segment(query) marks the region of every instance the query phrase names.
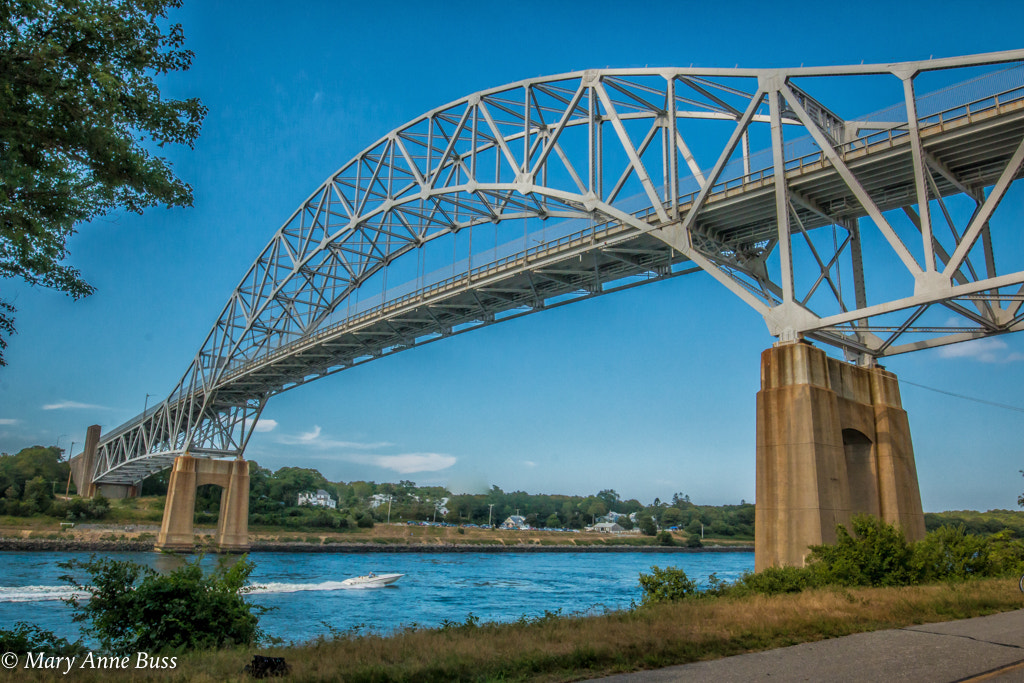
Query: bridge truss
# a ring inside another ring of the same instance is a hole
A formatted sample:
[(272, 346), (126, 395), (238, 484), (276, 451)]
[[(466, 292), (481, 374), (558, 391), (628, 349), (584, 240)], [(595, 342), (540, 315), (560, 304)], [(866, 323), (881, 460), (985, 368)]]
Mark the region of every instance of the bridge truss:
[[(632, 286), (705, 271), (763, 316), (771, 334), (785, 340), (804, 338), (838, 347), (857, 362), (1020, 330), (1024, 324), (1024, 253), (1019, 230), (993, 219), (1003, 199), (1020, 221), (1019, 179), (1024, 156), (1024, 50), (898, 64), (786, 69), (603, 69), (532, 79), (478, 93), (438, 108), (389, 133), (329, 177), (285, 222), (245, 274), (181, 381), (167, 399), (100, 439), (94, 481), (133, 484), (168, 465), (181, 453), (212, 457), (240, 456), (269, 397), (363, 362), (482, 326)], [(839, 114), (886, 93), (894, 106), (869, 116)], [(952, 72), (962, 84), (922, 96), (922, 83), (940, 82)]]

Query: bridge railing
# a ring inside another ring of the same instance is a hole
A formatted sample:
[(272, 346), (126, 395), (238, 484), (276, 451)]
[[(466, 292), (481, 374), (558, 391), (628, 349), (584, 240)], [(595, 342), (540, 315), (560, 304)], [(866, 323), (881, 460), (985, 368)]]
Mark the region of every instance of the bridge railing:
[[(961, 120), (973, 122), (974, 118), (985, 112), (1001, 113), (1012, 105), (1020, 105), (1024, 99), (1024, 84), (974, 101), (962, 104), (919, 118), (918, 122), (923, 134), (936, 126), (943, 127)], [(855, 140), (835, 146), (836, 151), (844, 158), (851, 152), (874, 152), (905, 143), (909, 132), (907, 122), (859, 137)], [(774, 166), (768, 167), (716, 183), (709, 194), (709, 198), (737, 189), (742, 189), (774, 177)], [(785, 167), (787, 171), (798, 170), (802, 173), (806, 167), (828, 163), (823, 152), (817, 151), (786, 160)], [(699, 194), (699, 189), (679, 198), (680, 204), (692, 204)]]

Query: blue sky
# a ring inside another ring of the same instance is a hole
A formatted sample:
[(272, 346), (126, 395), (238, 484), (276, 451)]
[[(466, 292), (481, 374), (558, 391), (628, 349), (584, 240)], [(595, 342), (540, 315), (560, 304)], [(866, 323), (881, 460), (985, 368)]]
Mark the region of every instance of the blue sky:
[[(84, 227), (70, 242), (71, 261), (98, 290), (77, 304), (56, 293), (4, 281), (1, 296), (18, 306), (17, 327), (0, 374), (0, 448), (8, 453), (36, 443), (80, 447), (88, 424), (115, 427), (171, 392), (246, 269), (287, 217), (324, 179), (379, 137), (428, 110), (476, 91), (539, 75), (606, 66), (782, 66), (900, 61), (1020, 48), (1021, 3), (986, 3), (967, 12), (959, 2), (788, 5), (784, 12), (768, 3), (620, 3), (343, 3), (187, 2), (171, 18), (183, 24), (188, 46), (197, 53), (192, 70), (163, 81), (166, 96), (199, 96), (210, 110), (195, 149), (166, 150), (176, 170), (195, 190), (194, 208), (111, 215)], [(411, 480), (471, 492), (491, 485), (534, 492), (585, 494), (608, 488), (646, 503), (683, 491), (702, 504), (754, 500), (754, 410), (761, 351), (773, 343), (761, 318), (707, 276), (696, 274), (529, 316), (375, 361), (271, 400), (246, 456), (272, 469), (287, 465), (316, 467), (331, 479)], [(925, 510), (1013, 508), (1024, 486), (1021, 438), (1024, 414), (904, 385)], [(886, 366), (908, 381), (996, 402), (1023, 406), (1024, 340), (1013, 336), (890, 359)], [(889, 102), (864, 102), (863, 113)]]

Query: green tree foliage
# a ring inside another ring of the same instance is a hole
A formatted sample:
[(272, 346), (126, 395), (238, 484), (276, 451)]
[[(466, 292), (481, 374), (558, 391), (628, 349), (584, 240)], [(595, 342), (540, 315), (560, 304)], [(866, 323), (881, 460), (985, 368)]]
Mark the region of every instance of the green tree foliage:
[(939, 513), (925, 513), (925, 523), (927, 531), (932, 531), (944, 526), (955, 527), (964, 526), (967, 533), (986, 536), (998, 533), (1005, 530), (1011, 530), (1019, 536), (1024, 536), (1024, 512), (1009, 510), (991, 510), (984, 512), (962, 510), (964, 511), (950, 511)]
[(709, 577), (709, 587), (701, 589), (678, 570), (652, 567), (652, 575), (639, 575), (645, 603), (723, 596), (740, 596), (751, 593), (770, 595), (798, 592), (811, 588), (830, 586), (902, 586), (941, 581), (961, 581), (985, 577), (1020, 576), (1024, 569), (1024, 543), (1008, 530), (989, 536), (968, 534), (963, 528), (945, 527), (928, 533), (924, 539), (915, 543), (907, 543), (900, 529), (869, 516), (854, 517), (851, 533), (841, 526), (837, 528), (838, 538), (836, 544), (813, 546), (805, 567), (772, 567), (757, 573), (747, 573), (732, 585)]
[(5, 491), (12, 485), (18, 486), (19, 491), (24, 490), (26, 482), (36, 477), (41, 477), (50, 484), (52, 490), (53, 482), (66, 483), (69, 471), (69, 464), (62, 460), (62, 450), (55, 446), (45, 447), (36, 445), (22, 449), (16, 455), (0, 454), (0, 491)]
[(20, 656), (30, 652), (35, 653), (40, 652), (48, 656), (74, 656), (84, 654), (87, 650), (80, 640), (72, 643), (67, 640), (28, 622), (17, 622), (10, 628), (0, 628), (0, 649), (4, 652), (12, 652)]
[[(244, 556), (231, 565), (222, 560), (212, 573), (204, 573), (198, 558), (167, 574), (161, 574), (151, 568), (129, 561), (93, 557), (87, 561), (73, 560), (61, 563), (60, 567), (73, 573), (60, 577), (77, 591), (88, 595), (87, 599), (72, 597), (65, 600), (74, 610), (73, 621), (85, 624), (83, 631), (86, 636), (95, 638), (106, 651), (118, 656), (138, 652), (159, 653), (255, 644), (264, 636), (257, 622), (265, 609), (247, 602), (244, 597), (249, 589), (248, 578), (255, 565)], [(80, 580), (81, 572), (88, 574), (88, 579)]]
[(663, 530), (657, 533), (656, 539), (659, 545), (667, 546), (671, 546), (675, 545), (675, 541), (671, 531), (667, 530)]
[(669, 527), (681, 525), (683, 519), (683, 515), (682, 511), (674, 507), (669, 507), (662, 512), (659, 521), (663, 527)]
[(636, 516), (637, 524), (642, 534), (649, 536), (654, 536), (657, 532), (657, 526), (652, 515), (645, 510)]
[[(153, 205), (188, 206), (192, 204), (192, 189), (172, 173), (169, 163), (150, 151), (170, 143), (192, 146), (207, 110), (197, 99), (163, 99), (154, 78), (189, 68), (194, 54), (183, 48), (184, 38), (180, 24), (165, 26), (166, 9), (180, 6), (182, 0), (8, 0), (0, 4), (0, 276), (56, 289), (78, 299), (94, 291), (75, 269), (60, 263), (66, 257), (66, 241), (77, 225), (119, 208), (138, 213)], [(7, 334), (13, 333), (13, 305), (4, 302), (0, 308), (0, 365)]]
[[(69, 471), (69, 464), (61, 459), (61, 449), (53, 447), (32, 446), (21, 450), (16, 455), (0, 454), (0, 492), (4, 493), (0, 501), (0, 513), (15, 516), (25, 516), (48, 513), (54, 504), (54, 491), (57, 487), (62, 494), (65, 489)], [(64, 516), (62, 511), (56, 516)]]
[(110, 510), (110, 501), (98, 492), (93, 498), (88, 499), (75, 496), (67, 501), (58, 500), (52, 503), (47, 513), (51, 516), (72, 521), (96, 520), (105, 518)]
[(963, 525), (955, 527), (944, 526), (926, 535), (924, 539), (914, 546), (911, 565), (918, 581), (931, 581), (949, 579), (964, 579), (988, 574), (990, 567), (988, 544), (985, 538), (967, 533)]
[[(1018, 498), (1018, 506), (1023, 507), (1024, 507), (1024, 493), (1022, 493)], [(1021, 474), (1024, 475), (1024, 470), (1021, 470)]]
[(662, 569), (657, 566), (651, 566), (651, 574), (640, 573), (639, 578), (640, 586), (643, 592), (642, 599), (642, 604), (647, 605), (657, 603), (678, 601), (698, 594), (698, 586), (696, 582), (688, 578), (684, 570), (680, 568), (670, 567)]
[(852, 534), (843, 525), (837, 526), (837, 540), (835, 544), (811, 546), (810, 562), (815, 565), (825, 583), (844, 585), (871, 586), (893, 586), (908, 585), (914, 582), (916, 578), (911, 567), (912, 549), (899, 528), (870, 515), (856, 515), (851, 522)]
[(22, 496), (22, 500), (30, 514), (38, 512), (43, 512), (49, 509), (50, 504), (54, 497), (53, 490), (50, 482), (48, 482), (41, 476), (36, 476), (25, 483), (25, 487)]

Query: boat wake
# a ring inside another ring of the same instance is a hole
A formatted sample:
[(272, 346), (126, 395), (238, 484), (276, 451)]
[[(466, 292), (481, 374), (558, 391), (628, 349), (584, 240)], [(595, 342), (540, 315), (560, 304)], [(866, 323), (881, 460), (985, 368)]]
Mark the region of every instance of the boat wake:
[[(59, 601), (73, 597), (88, 598), (89, 594), (71, 589), (70, 587), (57, 585), (52, 586), (41, 585), (37, 586), (22, 586), (10, 587), (0, 586), (0, 603), (26, 603)], [(317, 583), (294, 583), (272, 582), (255, 584), (248, 594), (281, 594), (301, 592), (323, 592), (343, 590), (364, 590), (387, 587), (382, 585), (347, 585), (339, 581), (328, 581)]]
[(6, 587), (0, 586), (0, 603), (14, 603), (35, 602), (56, 601), (76, 597), (81, 598), (88, 597), (87, 593), (77, 592), (67, 586), (28, 586)]

